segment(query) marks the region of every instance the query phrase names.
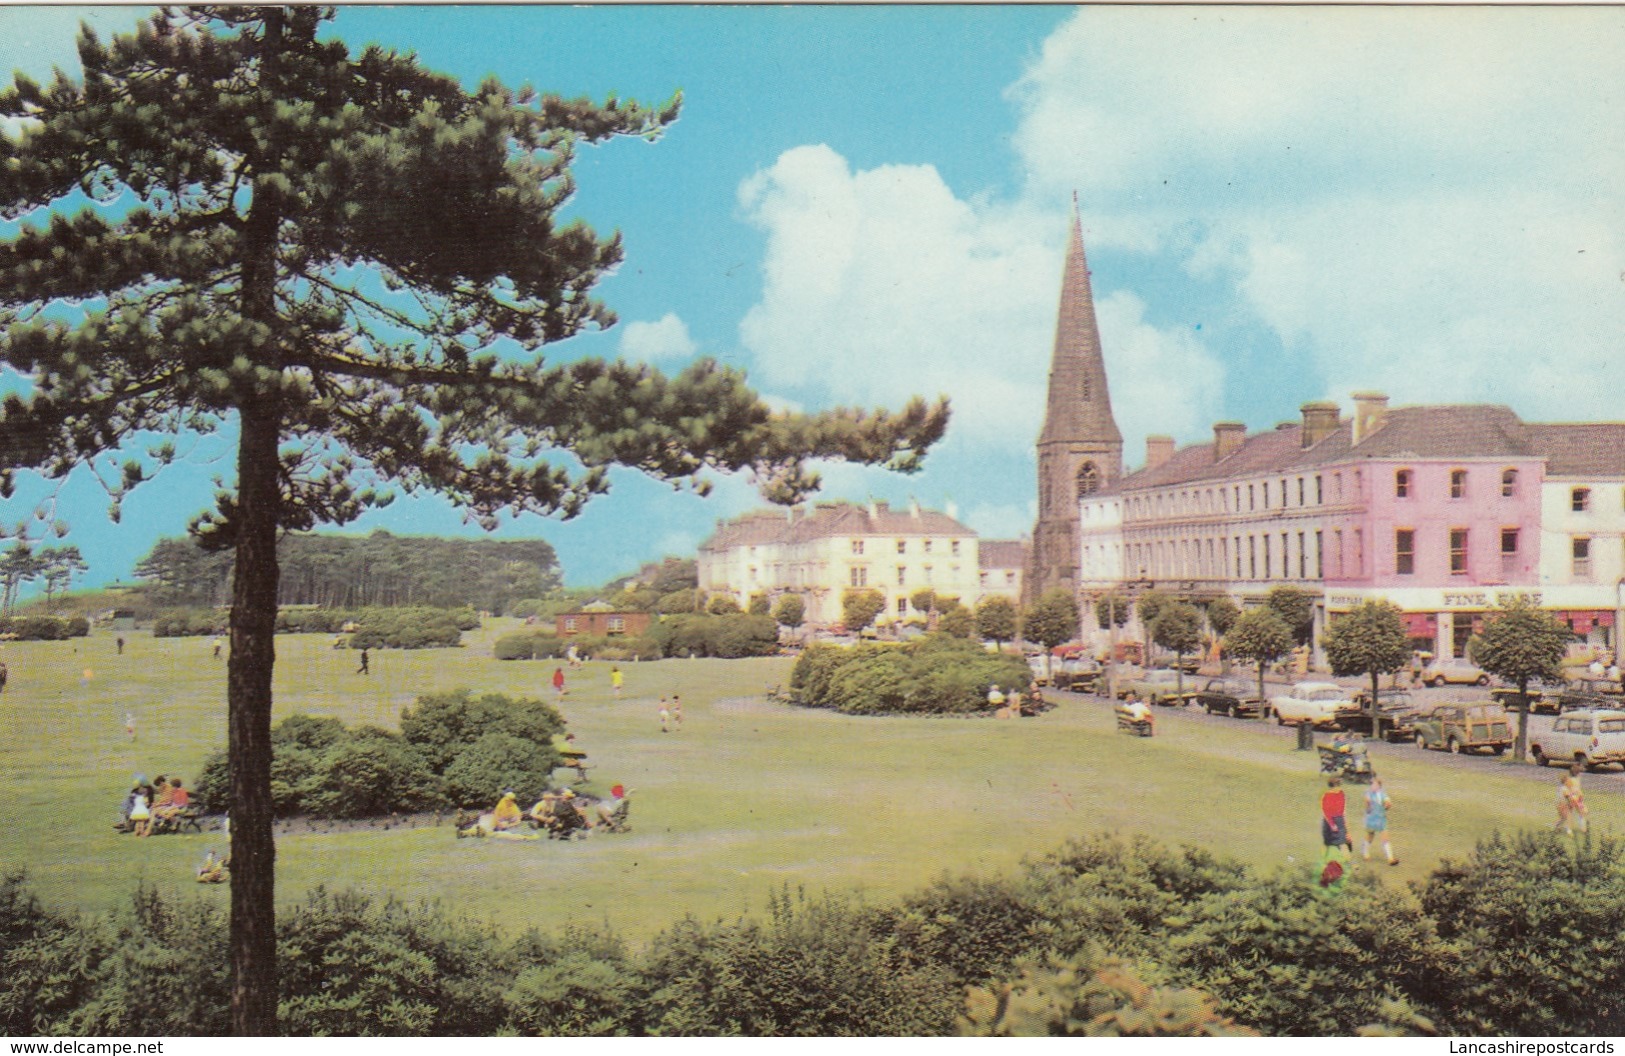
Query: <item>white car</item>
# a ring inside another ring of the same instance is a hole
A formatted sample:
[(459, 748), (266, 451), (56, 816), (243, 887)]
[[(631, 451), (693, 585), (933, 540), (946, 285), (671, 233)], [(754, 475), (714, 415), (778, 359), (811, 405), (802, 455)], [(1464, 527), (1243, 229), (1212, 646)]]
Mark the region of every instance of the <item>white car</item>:
[(1338, 726), (1343, 713), (1354, 713), (1358, 708), (1351, 691), (1332, 682), (1306, 681), (1297, 683), (1287, 695), (1270, 698), (1270, 705), (1280, 725), (1308, 723), (1317, 726)]
[(1553, 720), (1549, 733), (1530, 735), (1530, 752), (1538, 766), (1554, 762), (1565, 765), (1576, 763), (1591, 767), (1613, 762), (1625, 764), (1625, 710), (1578, 710), (1563, 713)]
[(1428, 665), (1421, 674), (1421, 681), (1428, 686), (1437, 687), (1448, 683), (1453, 684), (1487, 686), (1490, 681), (1488, 674), (1464, 658), (1438, 660)]

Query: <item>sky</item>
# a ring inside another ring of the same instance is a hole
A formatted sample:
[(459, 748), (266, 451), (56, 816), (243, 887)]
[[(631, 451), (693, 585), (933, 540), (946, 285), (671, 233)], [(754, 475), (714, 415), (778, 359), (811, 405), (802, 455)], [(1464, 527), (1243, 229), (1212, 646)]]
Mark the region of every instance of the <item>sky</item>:
[[(329, 32), (350, 44), (385, 43), (474, 85), (488, 75), (568, 96), (684, 99), (681, 118), (658, 142), (618, 141), (582, 153), (569, 213), (625, 238), (626, 262), (596, 290), (621, 323), (545, 349), (548, 359), (620, 355), (674, 371), (701, 355), (740, 367), (774, 403), (811, 411), (841, 404), (896, 407), (913, 394), (952, 400), (951, 429), (916, 476), (837, 464), (825, 466), (822, 499), (920, 501), (995, 539), (1029, 533), (1036, 512), (1035, 458), (1074, 192), (1079, 203), (1111, 393), (1129, 467), (1142, 464), (1147, 433), (1200, 443), (1217, 420), (1240, 420), (1256, 431), (1296, 417), (1303, 402), (1382, 390), (1397, 404), (1496, 402), (1536, 422), (1625, 419), (1625, 36), (1625, 8), (1003, 6), (342, 7)], [(567, 584), (591, 587), (665, 555), (692, 556), (718, 521), (762, 505), (748, 478), (720, 477), (707, 498), (626, 471), (574, 521), (525, 516), (499, 527), (498, 538), (543, 537), (557, 548)], [(29, 479), (0, 508), (0, 525), (14, 527), (46, 503), (91, 564), (86, 586), (125, 578), (158, 538), (179, 536), (232, 466), (228, 442), (186, 440), (182, 462), (133, 492), (114, 526), (105, 494), (83, 468), (62, 484)], [(0, 70), (78, 72), (72, 40), (81, 17), (105, 34), (130, 28), (144, 8), (0, 7)], [(444, 500), (410, 497), (342, 530), (480, 535)]]

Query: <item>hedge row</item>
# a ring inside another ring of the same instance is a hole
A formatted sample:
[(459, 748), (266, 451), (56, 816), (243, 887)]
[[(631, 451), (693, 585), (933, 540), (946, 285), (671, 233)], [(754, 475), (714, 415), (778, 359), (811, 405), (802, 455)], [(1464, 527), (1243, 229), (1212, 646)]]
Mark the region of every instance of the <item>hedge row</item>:
[[(512, 789), (531, 802), (549, 787), (551, 773), (562, 761), (550, 738), (564, 730), (565, 721), (553, 706), (542, 701), (460, 691), (423, 696), (402, 712), (400, 734), (374, 727), (347, 728), (338, 718), (291, 715), (272, 729), (272, 798), (276, 816), (307, 815), (328, 818), (368, 817), (448, 807), (489, 808), (504, 789)], [(224, 751), (210, 755), (196, 784), (196, 796), (207, 811), (228, 812), (231, 806), (228, 762)]]
[(493, 655), (500, 660), (557, 659), (565, 656), (569, 645), (575, 645), (581, 658), (616, 662), (637, 660), (657, 660), (662, 658), (661, 645), (650, 637), (629, 638), (625, 637), (579, 636), (563, 638), (548, 632), (521, 632), (500, 637), (493, 645)]
[[(1567, 841), (1548, 832), (1485, 840), (1465, 863), (1446, 862), (1412, 892), (1383, 884), (1367, 869), (1334, 896), (1319, 890), (1307, 865), (1259, 877), (1246, 866), (1199, 851), (1101, 835), (1075, 840), (1004, 879), (944, 879), (892, 905), (874, 907), (784, 893), (771, 898), (766, 921), (678, 921), (635, 954), (617, 937), (583, 926), (511, 939), (435, 905), (410, 905), (318, 890), (279, 917), (280, 1027), (290, 1035), (749, 1035), (875, 1036), (1065, 1034), (1350, 1036), (1358, 1033), (1608, 1037), (1625, 1033), (1625, 995), (1617, 988), (1625, 956), (1613, 938), (1625, 931), (1625, 859), (1616, 840)], [(114, 919), (59, 915), (42, 908), (16, 876), (0, 885), (0, 1032), (18, 1035), (219, 1035), (227, 1031), (226, 923), (220, 898), (168, 902), (147, 890)], [(152, 978), (165, 981), (164, 1000), (147, 999)]]
[(0, 617), (0, 634), (14, 634), (17, 640), (64, 640), (75, 637), (84, 637), (88, 635), (90, 627), (89, 621), (82, 615), (65, 616), (61, 617), (41, 614), (6, 617)]
[[(340, 633), (350, 626), (356, 627), (346, 642), (353, 649), (451, 647), (461, 644), (461, 632), (479, 628), (479, 616), (470, 608), (448, 609), (425, 607), (367, 607), (355, 609), (329, 609), (285, 608), (278, 611), (276, 628), (279, 633)], [(155, 637), (204, 636), (225, 633), (228, 614), (218, 609), (178, 609), (165, 611), (155, 619), (152, 630)]]
[(648, 634), (666, 657), (697, 657), (735, 658), (775, 655), (778, 651), (778, 625), (770, 616), (731, 613), (719, 615), (689, 614), (666, 616), (650, 627)]
[(860, 714), (897, 713), (968, 713), (986, 710), (989, 686), (1025, 687), (1032, 675), (1020, 657), (987, 652), (980, 644), (955, 636), (936, 632), (902, 645), (859, 645), (850, 648), (816, 643), (802, 653), (791, 673), (791, 689), (802, 704)]

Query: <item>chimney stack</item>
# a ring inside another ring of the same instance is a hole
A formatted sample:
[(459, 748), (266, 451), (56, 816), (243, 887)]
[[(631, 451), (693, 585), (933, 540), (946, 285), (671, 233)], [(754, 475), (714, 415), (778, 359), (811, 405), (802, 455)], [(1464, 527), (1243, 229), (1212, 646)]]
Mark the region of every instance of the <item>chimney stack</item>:
[(1213, 427), (1215, 441), (1214, 446), (1215, 461), (1222, 461), (1236, 451), (1244, 442), (1246, 435), (1246, 427), (1244, 423), (1228, 421), (1216, 423)]
[(1353, 394), (1355, 406), (1353, 419), (1352, 442), (1357, 445), (1382, 427), (1385, 417), (1389, 398), (1386, 394), (1374, 392), (1363, 392)]
[(1148, 435), (1146, 439), (1146, 468), (1153, 469), (1165, 464), (1171, 457), (1175, 449), (1175, 442), (1172, 437), (1165, 435)]
[(1326, 401), (1304, 403), (1300, 408), (1302, 417), (1301, 446), (1306, 449), (1313, 446), (1337, 429), (1339, 422), (1339, 411), (1337, 403)]

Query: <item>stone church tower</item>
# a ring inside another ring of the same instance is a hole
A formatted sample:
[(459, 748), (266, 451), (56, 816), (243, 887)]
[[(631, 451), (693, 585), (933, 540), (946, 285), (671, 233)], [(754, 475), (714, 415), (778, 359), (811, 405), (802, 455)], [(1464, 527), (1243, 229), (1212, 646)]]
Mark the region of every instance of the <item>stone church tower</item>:
[(1061, 588), (1071, 593), (1077, 589), (1079, 560), (1078, 499), (1115, 481), (1122, 473), (1122, 438), (1112, 413), (1075, 196), (1073, 222), (1064, 271), (1055, 340), (1049, 377), (1046, 417), (1038, 440), (1038, 511), (1024, 586), (1028, 605), (1050, 589)]

